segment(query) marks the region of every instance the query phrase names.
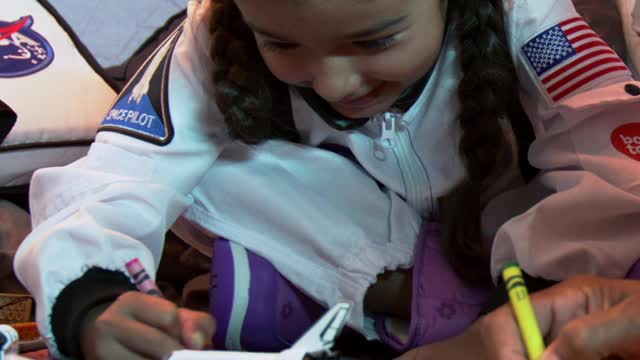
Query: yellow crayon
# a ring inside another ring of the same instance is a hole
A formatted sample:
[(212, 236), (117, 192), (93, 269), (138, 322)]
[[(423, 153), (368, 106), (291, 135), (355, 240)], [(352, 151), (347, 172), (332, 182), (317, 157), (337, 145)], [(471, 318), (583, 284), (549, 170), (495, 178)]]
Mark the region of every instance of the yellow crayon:
[(539, 327), (532, 305), (529, 298), (527, 289), (518, 263), (513, 262), (505, 264), (502, 268), (502, 275), (505, 285), (520, 331), (522, 339), (524, 343), (530, 360), (537, 360), (542, 354), (545, 348), (544, 342)]

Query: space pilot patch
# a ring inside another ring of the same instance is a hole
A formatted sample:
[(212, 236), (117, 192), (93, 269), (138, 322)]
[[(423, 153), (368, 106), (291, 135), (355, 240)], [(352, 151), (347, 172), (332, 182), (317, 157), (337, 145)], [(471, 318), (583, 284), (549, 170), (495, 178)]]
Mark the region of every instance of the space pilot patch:
[(557, 102), (591, 87), (621, 76), (630, 76), (629, 69), (613, 50), (603, 41), (581, 17), (574, 17), (545, 30), (535, 36), (521, 48), (545, 96), (552, 102)]
[(637, 161), (640, 161), (640, 123), (628, 123), (617, 128), (612, 132), (611, 139), (613, 145), (618, 151), (631, 158)]
[(32, 16), (25, 16), (15, 21), (9, 22), (0, 20), (0, 78), (10, 78), (28, 76), (44, 69), (50, 65), (54, 58), (54, 52), (52, 47), (45, 37), (33, 30), (34, 20)]
[(142, 66), (121, 93), (99, 126), (98, 131), (111, 131), (121, 133), (159, 145), (166, 145), (173, 139), (173, 128), (169, 111), (167, 94), (168, 90), (169, 71), (172, 54), (181, 32), (181, 26), (158, 48)]

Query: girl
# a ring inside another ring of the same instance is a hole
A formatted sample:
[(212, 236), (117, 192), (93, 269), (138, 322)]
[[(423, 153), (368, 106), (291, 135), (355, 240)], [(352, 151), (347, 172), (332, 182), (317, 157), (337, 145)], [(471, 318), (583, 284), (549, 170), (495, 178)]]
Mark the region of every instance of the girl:
[[(254, 278), (256, 257), (263, 257), (294, 285), (305, 295), (326, 306), (345, 299), (355, 303), (349, 326), (371, 339), (379, 339), (401, 351), (456, 334), (475, 319), (487, 300), (486, 289), (502, 264), (516, 259), (529, 274), (556, 281), (585, 271), (622, 278), (640, 255), (638, 242), (640, 133), (637, 122), (640, 89), (622, 62), (580, 18), (568, 0), (507, 1), (475, 0), (329, 0), (207, 0), (190, 4), (188, 21), (146, 63), (106, 116), (88, 156), (69, 167), (40, 170), (31, 181), (32, 215), (35, 228), (17, 253), (16, 272), (37, 299), (39, 327), (56, 355), (108, 358), (158, 358), (181, 346), (198, 348), (214, 329), (209, 318), (132, 291), (123, 265), (136, 256), (150, 270), (160, 261), (164, 233), (170, 226), (181, 237), (209, 254), (214, 233), (232, 241), (216, 243), (234, 259), (218, 277)], [(262, 298), (251, 297), (252, 288), (219, 278), (218, 288), (232, 292), (230, 315), (217, 326), (231, 345), (255, 334), (241, 321)], [(292, 306), (279, 312), (286, 320)], [(287, 293), (279, 283), (276, 294)]]

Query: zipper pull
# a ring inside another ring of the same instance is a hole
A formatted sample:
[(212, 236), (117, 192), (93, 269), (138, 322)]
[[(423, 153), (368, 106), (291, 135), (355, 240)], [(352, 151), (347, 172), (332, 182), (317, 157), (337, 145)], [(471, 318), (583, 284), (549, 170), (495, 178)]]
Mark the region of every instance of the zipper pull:
[(380, 139), (383, 145), (387, 147), (394, 147), (397, 131), (397, 129), (402, 117), (399, 113), (388, 112), (381, 115), (381, 135)]

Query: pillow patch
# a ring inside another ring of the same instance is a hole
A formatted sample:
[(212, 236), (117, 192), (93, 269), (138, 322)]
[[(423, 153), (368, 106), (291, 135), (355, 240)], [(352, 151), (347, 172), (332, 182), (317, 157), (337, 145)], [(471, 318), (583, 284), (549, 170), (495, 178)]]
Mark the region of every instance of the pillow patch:
[(166, 145), (173, 139), (173, 128), (168, 107), (168, 101), (167, 96), (169, 71), (172, 54), (182, 29), (179, 28), (157, 49), (138, 71), (122, 92), (100, 125), (97, 131), (110, 131), (122, 133), (158, 145)]
[(32, 29), (34, 21), (32, 16), (25, 16), (16, 21), (10, 22), (0, 20), (0, 78), (9, 78), (27, 76), (42, 70), (46, 68), (54, 60), (54, 52), (52, 47), (45, 37)]
[(614, 147), (621, 153), (637, 161), (640, 161), (640, 123), (629, 123), (616, 128), (611, 135), (611, 140)]

